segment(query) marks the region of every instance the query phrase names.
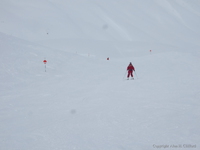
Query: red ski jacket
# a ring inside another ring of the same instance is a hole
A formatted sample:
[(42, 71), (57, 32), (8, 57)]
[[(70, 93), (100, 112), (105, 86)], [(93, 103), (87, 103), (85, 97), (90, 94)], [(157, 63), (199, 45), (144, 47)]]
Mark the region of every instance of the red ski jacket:
[(134, 66), (130, 65), (127, 67), (128, 72), (129, 71), (135, 71), (135, 70)]

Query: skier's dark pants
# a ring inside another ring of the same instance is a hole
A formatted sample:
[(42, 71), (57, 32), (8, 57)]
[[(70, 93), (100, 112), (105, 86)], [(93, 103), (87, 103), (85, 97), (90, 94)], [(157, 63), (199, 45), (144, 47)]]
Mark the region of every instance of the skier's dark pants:
[(128, 70), (128, 73), (127, 78), (129, 78), (130, 74), (132, 78), (133, 76), (133, 70)]

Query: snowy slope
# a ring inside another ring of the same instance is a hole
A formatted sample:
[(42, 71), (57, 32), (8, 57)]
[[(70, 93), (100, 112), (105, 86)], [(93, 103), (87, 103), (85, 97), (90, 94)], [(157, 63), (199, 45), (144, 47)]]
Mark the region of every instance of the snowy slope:
[[(70, 0), (66, 2), (61, 0), (45, 0), (27, 1), (23, 0), (19, 1), (9, 0), (1, 0), (0, 10), (1, 26), (0, 31), (27, 40), (36, 41), (45, 45), (58, 49), (75, 52), (83, 51), (86, 53), (93, 53), (96, 55), (97, 52), (103, 50), (107, 51), (109, 56), (115, 55), (113, 51), (119, 55), (118, 49), (123, 49), (123, 53), (127, 52), (132, 55), (131, 51), (138, 49), (142, 51), (151, 49), (160, 50), (157, 45), (163, 44), (162, 49), (168, 45), (173, 50), (177, 48), (182, 49), (198, 49), (199, 45), (199, 41), (200, 11), (199, 13), (200, 2), (197, 0), (187, 1), (189, 0), (151, 0), (153, 1), (145, 0), (140, 1), (134, 0), (118, 0), (120, 1), (111, 0), (107, 1), (103, 0)], [(80, 50), (76, 43), (77, 40), (81, 41), (82, 49)], [(135, 46), (139, 44), (141, 46)]]
[[(200, 122), (200, 82), (199, 78), (200, 74), (199, 32), (199, 1), (176, 0), (172, 1), (167, 0), (138, 1), (134, 0), (104, 1), (79, 0), (66, 2), (59, 0), (22, 1), (3, 0), (0, 11), (1, 26), (0, 35), (1, 54), (0, 59), (0, 139), (0, 149), (5, 150), (74, 150), (92, 150), (96, 149), (103, 150), (129, 150), (136, 149), (141, 150), (162, 149), (166, 148), (174, 150), (181, 149), (191, 150), (199, 148), (200, 132), (199, 128)], [(126, 68), (129, 62), (133, 63), (136, 69), (135, 80), (126, 80)], [(43, 59), (47, 59), (46, 72)], [(109, 62), (105, 59), (110, 56)]]

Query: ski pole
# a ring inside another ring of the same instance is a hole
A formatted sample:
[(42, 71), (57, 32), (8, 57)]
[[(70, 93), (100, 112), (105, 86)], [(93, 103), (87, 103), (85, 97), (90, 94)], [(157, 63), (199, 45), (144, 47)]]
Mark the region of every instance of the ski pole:
[(135, 74), (138, 80), (138, 77), (136, 72), (135, 70)]
[(124, 76), (123, 77), (123, 81), (126, 74), (127, 70), (126, 69)]

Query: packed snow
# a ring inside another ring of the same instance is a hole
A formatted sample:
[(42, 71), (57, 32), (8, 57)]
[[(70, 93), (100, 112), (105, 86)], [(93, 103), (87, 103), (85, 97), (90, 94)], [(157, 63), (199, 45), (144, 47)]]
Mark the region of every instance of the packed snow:
[[(63, 1), (59, 0), (22, 0), (18, 1), (12, 0), (1, 0), (0, 11), (0, 81), (0, 150), (154, 150), (159, 149), (182, 150), (196, 150), (200, 149), (200, 55), (200, 0), (194, 0), (74, 0)], [(134, 80), (127, 80), (127, 72), (126, 68), (131, 61), (135, 68)], [(42, 60), (48, 60), (45, 65)]]

